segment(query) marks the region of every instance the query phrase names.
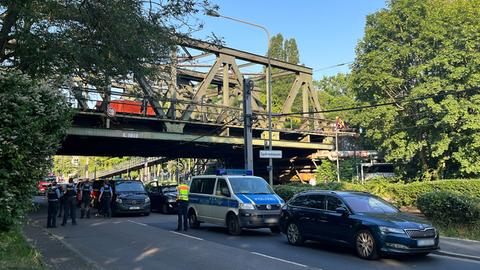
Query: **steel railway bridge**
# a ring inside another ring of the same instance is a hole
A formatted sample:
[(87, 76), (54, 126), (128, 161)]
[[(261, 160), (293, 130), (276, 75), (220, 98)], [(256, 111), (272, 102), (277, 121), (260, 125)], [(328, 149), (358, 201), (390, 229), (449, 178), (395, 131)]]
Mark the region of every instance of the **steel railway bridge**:
[[(265, 57), (196, 40), (190, 40), (179, 45), (172, 55), (172, 64), (161, 67), (164, 72), (161, 80), (154, 80), (133, 73), (129, 78), (113, 79), (109, 87), (100, 88), (74, 77), (65, 88), (76, 110), (73, 122), (58, 154), (67, 155), (111, 156), (133, 156), (179, 158), (207, 158), (222, 159), (229, 167), (243, 167), (243, 122), (242, 101), (243, 79), (247, 78), (257, 82), (252, 94), (252, 106), (254, 114), (253, 135), (255, 174), (266, 175), (266, 161), (258, 158), (258, 151), (265, 148), (268, 142), (267, 121), (267, 109), (262, 100), (266, 96), (264, 84), (266, 78), (265, 71), (269, 60)], [(273, 149), (283, 150), (283, 159), (273, 162), (277, 178), (309, 177), (315, 167), (309, 158), (314, 152), (333, 150), (334, 122), (327, 120), (319, 113), (308, 113), (293, 116), (279, 116), (291, 112), (296, 98), (301, 98), (301, 107), (297, 111), (305, 112), (322, 110), (312, 82), (312, 68), (272, 59), (270, 65), (276, 70), (272, 77), (274, 95), (276, 79), (289, 76), (292, 82), (287, 98), (283, 101), (282, 108), (273, 119)], [(247, 72), (253, 69), (258, 72)]]

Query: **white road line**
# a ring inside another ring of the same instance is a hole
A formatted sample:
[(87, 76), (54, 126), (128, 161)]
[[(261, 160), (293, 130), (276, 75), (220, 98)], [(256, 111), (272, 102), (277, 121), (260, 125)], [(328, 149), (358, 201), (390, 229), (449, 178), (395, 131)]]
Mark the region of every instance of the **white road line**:
[(143, 226), (149, 226), (147, 224), (134, 221), (130, 220), (126, 220), (129, 222)]
[(454, 256), (461, 257), (465, 259), (468, 259), (480, 261), (480, 257), (471, 255), (456, 253), (452, 252), (448, 252), (441, 250), (434, 254), (438, 255), (442, 255), (443, 254), (447, 256)]
[(479, 261), (475, 259), (470, 259), (457, 257), (451, 256), (442, 255), (434, 253), (433, 253), (428, 256), (431, 256), (439, 258), (448, 259), (457, 260), (461, 261), (466, 262), (477, 264), (480, 264), (480, 261)]
[(303, 267), (307, 267), (307, 265), (305, 265), (298, 263), (282, 259), (274, 257), (260, 253), (254, 252), (250, 252), (253, 254), (264, 257), (283, 262), (288, 263), (299, 266)]
[(205, 239), (200, 238), (185, 234), (173, 231), (169, 231), (172, 233), (183, 236), (194, 239), (202, 241)]

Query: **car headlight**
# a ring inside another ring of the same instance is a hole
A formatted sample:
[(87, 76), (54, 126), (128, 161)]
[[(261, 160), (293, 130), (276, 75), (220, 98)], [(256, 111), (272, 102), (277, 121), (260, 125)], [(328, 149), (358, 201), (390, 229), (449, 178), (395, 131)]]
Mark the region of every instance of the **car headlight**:
[(168, 198), (168, 202), (172, 203), (170, 202), (176, 202), (176, 198), (171, 197), (173, 198)]
[(146, 198), (145, 199), (145, 203), (149, 203), (150, 202), (150, 198), (148, 197)]
[(405, 231), (403, 229), (395, 228), (391, 227), (379, 226), (380, 232), (383, 234), (388, 234), (392, 233), (397, 234), (405, 234)]
[(253, 204), (249, 203), (240, 203), (239, 208), (241, 209), (250, 210), (254, 210), (255, 208)]
[(121, 198), (117, 198), (116, 201), (116, 202), (121, 204), (122, 203), (122, 199)]

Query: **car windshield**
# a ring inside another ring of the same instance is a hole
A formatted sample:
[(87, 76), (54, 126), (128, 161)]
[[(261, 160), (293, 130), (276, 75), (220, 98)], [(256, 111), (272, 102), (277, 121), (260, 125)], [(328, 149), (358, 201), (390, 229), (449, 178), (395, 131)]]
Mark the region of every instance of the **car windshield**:
[(115, 189), (118, 192), (145, 192), (145, 190), (143, 186), (140, 182), (116, 182)]
[(385, 201), (379, 198), (368, 196), (359, 196), (347, 196), (343, 197), (343, 198), (352, 210), (357, 213), (397, 213), (399, 210), (392, 205)]
[(172, 193), (177, 192), (177, 191), (176, 187), (165, 187), (162, 189), (164, 193)]
[(239, 194), (237, 193), (254, 194), (272, 194), (273, 191), (265, 180), (261, 178), (257, 177), (229, 177), (230, 183), (232, 187), (233, 192)]

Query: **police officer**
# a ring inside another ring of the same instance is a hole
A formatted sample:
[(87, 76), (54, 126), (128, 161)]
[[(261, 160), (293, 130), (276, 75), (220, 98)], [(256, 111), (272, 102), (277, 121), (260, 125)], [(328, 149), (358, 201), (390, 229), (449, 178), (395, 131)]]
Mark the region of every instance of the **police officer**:
[(100, 190), (100, 194), (98, 199), (100, 203), (104, 217), (106, 217), (110, 218), (111, 216), (111, 203), (113, 195), (113, 191), (108, 182), (108, 180), (104, 180), (104, 184), (101, 188)]
[(85, 218), (85, 214), (87, 218), (90, 218), (90, 209), (92, 197), (93, 188), (88, 178), (86, 178), (81, 187), (81, 218)]
[(182, 182), (182, 184), (178, 185), (177, 188), (177, 192), (178, 214), (178, 222), (176, 231), (181, 231), (182, 229), (182, 223), (183, 225), (183, 230), (187, 232), (188, 226), (187, 214), (189, 195), (189, 186)]
[(57, 186), (57, 185), (56, 181), (52, 181), (51, 187), (50, 185), (47, 190), (48, 208), (47, 224), (47, 228), (56, 228), (56, 217), (58, 208), (59, 200), (61, 196), (61, 194)]
[(64, 209), (64, 196), (63, 196), (65, 192), (64, 191), (62, 185), (57, 185), (58, 189), (60, 193), (60, 197), (58, 201), (58, 216), (59, 218), (62, 217), (62, 213)]
[(73, 225), (77, 225), (76, 220), (76, 196), (77, 192), (75, 184), (73, 182), (73, 178), (70, 178), (67, 185), (66, 185), (64, 197), (64, 212), (63, 221), (61, 225), (64, 226), (67, 222), (68, 217), (71, 216), (72, 222)]

